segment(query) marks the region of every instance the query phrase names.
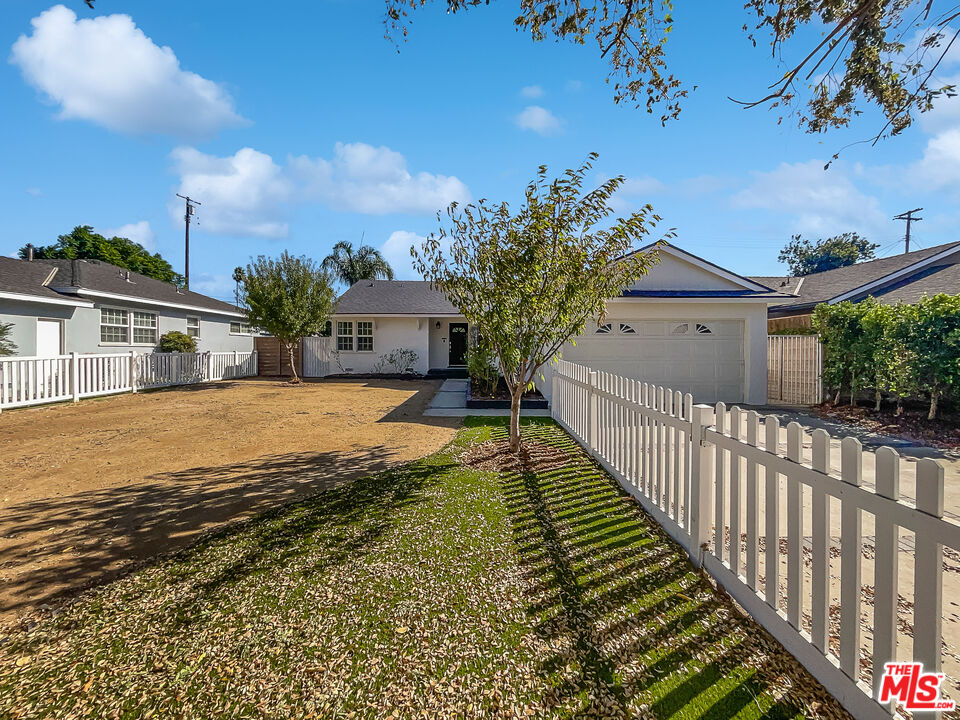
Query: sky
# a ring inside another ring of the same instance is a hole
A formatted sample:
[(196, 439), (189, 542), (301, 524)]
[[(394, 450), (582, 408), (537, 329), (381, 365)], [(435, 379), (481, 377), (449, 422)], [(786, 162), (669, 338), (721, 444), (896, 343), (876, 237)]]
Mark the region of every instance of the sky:
[[(407, 41), (386, 40), (381, 0), (288, 0), (282, 3), (229, 0), (132, 2), (128, 0), (98, 0), (93, 11), (80, 0), (51, 4), (30, 0), (3, 0), (0, 12), (0, 204), (6, 223), (0, 254), (13, 255), (23, 244), (48, 245), (78, 224), (131, 238), (168, 259), (179, 271), (183, 265), (183, 192), (201, 202), (191, 233), (191, 288), (223, 299), (233, 298), (232, 269), (261, 254), (275, 256), (284, 250), (321, 260), (338, 240), (369, 244), (382, 250), (401, 278), (414, 278), (408, 247), (438, 228), (437, 212), (451, 202), (485, 199), (518, 203), (540, 164), (559, 174), (597, 152), (591, 183), (622, 174), (626, 179), (614, 205), (623, 214), (650, 202), (662, 220), (650, 239), (675, 229), (675, 244), (743, 275), (787, 274), (776, 255), (794, 233), (815, 239), (853, 230), (880, 244), (881, 256), (902, 252), (904, 224), (891, 218), (913, 207), (925, 208), (912, 232), (914, 249), (958, 239), (960, 184), (960, 99), (945, 101), (897, 138), (847, 147), (827, 172), (822, 168), (835, 152), (874, 135), (883, 122), (869, 110), (848, 129), (811, 136), (766, 108), (746, 110), (727, 98), (756, 99), (785, 71), (761, 41), (755, 49), (741, 29), (747, 18), (739, 3), (680, 3), (667, 53), (671, 70), (692, 90), (678, 119), (662, 127), (659, 116), (615, 102), (596, 44), (537, 43), (513, 25), (517, 2), (508, 0), (450, 15), (439, 1), (414, 14)], [(960, 51), (940, 65), (938, 80), (960, 77)], [(787, 50), (804, 53), (816, 35), (810, 31)]]

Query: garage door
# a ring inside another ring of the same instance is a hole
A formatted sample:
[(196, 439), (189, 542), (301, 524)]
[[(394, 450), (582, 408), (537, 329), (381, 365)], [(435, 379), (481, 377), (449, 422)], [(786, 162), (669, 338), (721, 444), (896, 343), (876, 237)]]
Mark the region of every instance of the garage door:
[(696, 402), (743, 402), (744, 364), (743, 322), (738, 320), (702, 320), (690, 319), (669, 321), (633, 320), (610, 321), (597, 328), (591, 328), (564, 352), (564, 359), (584, 364), (594, 368), (691, 393)]

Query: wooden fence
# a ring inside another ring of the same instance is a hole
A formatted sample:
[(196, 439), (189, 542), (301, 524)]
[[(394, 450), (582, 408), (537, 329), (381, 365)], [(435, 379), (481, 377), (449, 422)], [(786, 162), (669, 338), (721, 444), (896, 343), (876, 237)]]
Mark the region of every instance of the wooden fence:
[[(839, 441), (839, 478), (830, 471), (831, 437), (822, 429), (809, 436), (795, 421), (781, 429), (778, 418), (734, 407), (693, 405), (692, 396), (561, 361), (553, 376), (552, 416), (631, 494), (744, 609), (762, 624), (857, 718), (888, 718), (893, 710), (874, 701), (884, 663), (912, 657), (928, 671), (941, 671), (944, 547), (960, 550), (960, 526), (943, 519), (944, 470), (934, 459), (917, 461), (913, 505), (900, 496), (900, 456), (886, 446), (876, 451), (876, 471), (866, 477), (860, 441), (849, 436)], [(912, 638), (905, 635), (899, 614), (909, 612), (912, 599)], [(874, 638), (865, 640), (864, 619)]]
[(257, 374), (256, 352), (156, 353), (124, 353), (80, 355), (76, 353), (48, 358), (32, 357), (0, 358), (0, 409), (45, 404), (154, 388), (251, 376)]
[(768, 377), (768, 398), (770, 402), (800, 405), (814, 405), (823, 402), (822, 366), (823, 350), (817, 335), (769, 335), (767, 353)]

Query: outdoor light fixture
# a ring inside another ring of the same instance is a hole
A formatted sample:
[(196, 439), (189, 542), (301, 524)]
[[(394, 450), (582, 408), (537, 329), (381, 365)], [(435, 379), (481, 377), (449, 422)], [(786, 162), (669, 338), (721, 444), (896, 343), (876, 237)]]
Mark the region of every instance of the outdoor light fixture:
[(438, 321), (436, 323), (436, 329), (438, 329), (438, 331), (441, 327), (441, 323), (442, 322)]

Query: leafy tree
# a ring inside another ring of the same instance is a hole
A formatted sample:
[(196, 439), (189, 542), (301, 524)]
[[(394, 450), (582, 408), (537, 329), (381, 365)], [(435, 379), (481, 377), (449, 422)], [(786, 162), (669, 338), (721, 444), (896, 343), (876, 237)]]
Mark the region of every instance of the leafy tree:
[(352, 243), (345, 241), (340, 241), (333, 246), (332, 251), (322, 262), (322, 268), (331, 274), (337, 280), (349, 286), (362, 279), (384, 279), (391, 280), (395, 277), (393, 270), (378, 250), (368, 245), (363, 245), (354, 250)]
[[(798, 125), (811, 134), (849, 125), (853, 116), (863, 113), (857, 104), (863, 100), (878, 107), (886, 121), (874, 138), (874, 143), (886, 134), (897, 134), (913, 123), (915, 114), (931, 109), (935, 98), (954, 95), (954, 85), (931, 85), (935, 69), (958, 36), (949, 23), (960, 15), (955, 5), (935, 10), (931, 0), (744, 0), (749, 19), (742, 27), (755, 46), (758, 33), (768, 36), (772, 57), (794, 55), (803, 59), (779, 75), (762, 98), (740, 103), (746, 107), (768, 106), (796, 115)], [(650, 114), (660, 107), (662, 123), (678, 116), (687, 90), (668, 70), (665, 49), (675, 21), (670, 0), (600, 0), (589, 4), (579, 0), (519, 0), (514, 25), (538, 42), (550, 38), (584, 46), (589, 40), (609, 66), (607, 81), (613, 81), (614, 101), (644, 105)], [(407, 38), (411, 11), (429, 4), (432, 0), (386, 0), (388, 34)], [(490, 4), (488, 0), (441, 0), (452, 13)], [(797, 35), (819, 38), (814, 46), (790, 52), (784, 47)], [(919, 38), (914, 45), (907, 46), (904, 38)]]
[(872, 297), (857, 304), (847, 301), (831, 305), (824, 303), (815, 308), (812, 318), (813, 326), (818, 332), (824, 346), (823, 377), (825, 384), (836, 389), (834, 404), (838, 403), (844, 386), (850, 390), (850, 406), (855, 405), (858, 393), (874, 378), (872, 347), (863, 325), (863, 317), (876, 304)]
[(294, 361), (294, 347), (300, 338), (317, 334), (323, 329), (333, 309), (334, 297), (329, 274), (305, 256), (295, 257), (284, 251), (276, 261), (261, 255), (245, 269), (243, 280), (243, 299), (251, 325), (261, 328), (278, 339), (289, 354), (293, 383), (299, 383)]
[(558, 357), (563, 344), (583, 331), (588, 321), (604, 317), (607, 299), (620, 293), (646, 271), (654, 256), (645, 252), (630, 253), (636, 240), (647, 235), (659, 219), (648, 205), (626, 218), (609, 219), (614, 213), (609, 201), (624, 180), (623, 176), (606, 181), (594, 190), (583, 192), (584, 179), (597, 155), (592, 153), (580, 167), (551, 180), (544, 165), (526, 189), (525, 202), (515, 215), (507, 203), (493, 204), (484, 199), (461, 208), (454, 202), (447, 210), (448, 225), (441, 220), (440, 232), (427, 237), (420, 250), (411, 248), (417, 270), (446, 295), (478, 333), (479, 342), (492, 351), (511, 395), (510, 448), (514, 453), (520, 450), (519, 412), (522, 394), (543, 364)]
[(159, 352), (197, 353), (197, 347), (195, 339), (180, 331), (171, 331), (161, 336), (158, 348)]
[(906, 329), (903, 335), (906, 347), (911, 354), (912, 368), (918, 387), (928, 394), (930, 400), (928, 419), (933, 420), (937, 415), (939, 399), (955, 388), (960, 387), (960, 295), (940, 294), (925, 298), (911, 307), (907, 315)]
[(889, 305), (875, 303), (864, 315), (862, 320), (865, 333), (873, 347), (872, 353), (873, 367), (875, 374), (875, 411), (881, 411), (882, 392), (891, 393), (896, 399), (896, 415), (902, 414), (902, 399), (917, 393), (914, 355), (905, 342), (910, 316), (913, 312), (913, 307), (900, 303)]
[[(34, 257), (41, 259), (91, 259), (100, 260), (160, 280), (182, 286), (184, 282), (183, 276), (175, 272), (169, 262), (162, 258), (159, 253), (151, 254), (141, 245), (126, 238), (117, 237), (107, 238), (95, 232), (91, 226), (76, 226), (69, 234), (59, 236), (55, 244), (34, 248)], [(18, 253), (21, 258), (27, 258), (28, 246), (23, 246)]]
[(791, 241), (779, 252), (778, 261), (787, 264), (793, 276), (802, 276), (851, 265), (863, 261), (875, 258), (875, 251), (880, 245), (872, 243), (855, 232), (849, 232), (819, 240), (815, 244), (799, 235), (792, 236)]
[(16, 352), (17, 347), (10, 339), (13, 327), (12, 323), (0, 323), (0, 356), (7, 356), (12, 355)]

